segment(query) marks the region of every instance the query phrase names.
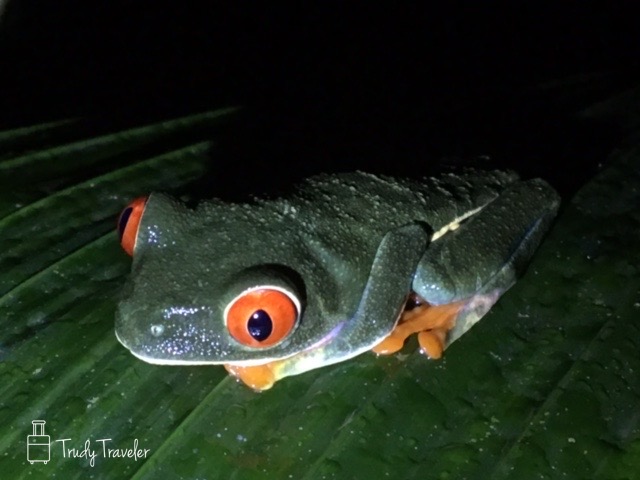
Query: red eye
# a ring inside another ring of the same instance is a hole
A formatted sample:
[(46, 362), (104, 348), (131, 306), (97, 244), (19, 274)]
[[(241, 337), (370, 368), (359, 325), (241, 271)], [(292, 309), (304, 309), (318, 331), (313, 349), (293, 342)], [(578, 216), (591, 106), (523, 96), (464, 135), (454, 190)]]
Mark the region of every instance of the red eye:
[(132, 201), (122, 212), (119, 217), (117, 227), (121, 245), (126, 252), (131, 256), (133, 256), (134, 249), (141, 218), (144, 211), (147, 200), (147, 197), (139, 197)]
[(261, 348), (272, 346), (284, 339), (293, 329), (298, 318), (299, 310), (299, 305), (295, 297), (284, 291), (273, 287), (260, 287), (244, 292), (229, 304), (225, 310), (225, 316), (226, 324), (230, 334), (240, 343), (247, 346)]

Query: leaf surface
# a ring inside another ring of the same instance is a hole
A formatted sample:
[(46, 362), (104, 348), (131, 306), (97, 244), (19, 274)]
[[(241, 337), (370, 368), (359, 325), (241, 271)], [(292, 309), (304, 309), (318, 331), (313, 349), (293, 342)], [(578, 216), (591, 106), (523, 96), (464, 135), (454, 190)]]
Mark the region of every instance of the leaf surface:
[[(16, 186), (0, 192), (0, 465), (3, 478), (88, 478), (178, 479), (325, 478), (582, 478), (631, 479), (640, 468), (640, 323), (640, 248), (640, 147), (631, 144), (617, 151), (609, 166), (565, 203), (558, 220), (524, 276), (477, 326), (448, 349), (442, 362), (431, 362), (411, 347), (390, 359), (369, 355), (284, 380), (267, 392), (257, 394), (229, 378), (221, 367), (167, 367), (148, 365), (136, 359), (114, 339), (113, 319), (119, 291), (131, 263), (119, 247), (113, 227), (119, 210), (133, 197), (154, 189), (178, 189), (202, 175), (215, 151), (209, 132), (232, 111), (224, 110), (57, 145), (55, 138), (65, 138), (73, 120), (0, 133), (0, 184)], [(52, 441), (49, 465), (27, 463), (27, 437), (34, 419), (44, 419)], [(104, 458), (104, 447), (149, 449), (143, 458)], [(80, 456), (88, 439), (97, 458), (70, 458), (60, 439)]]

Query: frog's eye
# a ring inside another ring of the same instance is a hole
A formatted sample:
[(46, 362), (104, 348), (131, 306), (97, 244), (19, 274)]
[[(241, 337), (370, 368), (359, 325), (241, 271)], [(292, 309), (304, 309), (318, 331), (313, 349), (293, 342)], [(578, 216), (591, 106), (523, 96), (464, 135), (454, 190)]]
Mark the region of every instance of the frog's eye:
[(229, 333), (240, 343), (247, 346), (260, 348), (272, 346), (278, 343), (292, 331), (296, 324), (299, 315), (300, 307), (298, 299), (291, 293), (283, 289), (271, 286), (253, 288), (244, 292), (229, 303), (224, 312), (224, 316)]
[(122, 212), (119, 217), (117, 227), (121, 245), (126, 252), (130, 255), (133, 256), (135, 246), (141, 218), (144, 211), (147, 200), (147, 197), (139, 197), (132, 201)]

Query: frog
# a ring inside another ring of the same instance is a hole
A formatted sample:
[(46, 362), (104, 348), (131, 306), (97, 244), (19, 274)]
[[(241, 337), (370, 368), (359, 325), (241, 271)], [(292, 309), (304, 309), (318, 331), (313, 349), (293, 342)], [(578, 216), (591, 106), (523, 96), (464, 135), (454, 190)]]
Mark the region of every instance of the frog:
[(420, 351), (433, 360), (442, 357), (443, 351), (479, 321), (522, 274), (557, 214), (561, 198), (550, 184), (539, 178), (523, 180), (511, 170), (468, 170), (417, 178), (401, 178), (359, 171), (312, 175), (285, 194), (230, 202), (215, 197), (192, 206), (161, 192), (135, 199), (123, 211), (117, 222), (122, 248), (132, 256), (131, 270), (116, 311), (115, 332), (118, 341), (140, 360), (157, 365), (223, 365), (232, 376), (257, 391), (269, 390), (280, 379), (352, 359), (368, 351), (385, 356), (401, 351), (409, 337), (416, 334)]

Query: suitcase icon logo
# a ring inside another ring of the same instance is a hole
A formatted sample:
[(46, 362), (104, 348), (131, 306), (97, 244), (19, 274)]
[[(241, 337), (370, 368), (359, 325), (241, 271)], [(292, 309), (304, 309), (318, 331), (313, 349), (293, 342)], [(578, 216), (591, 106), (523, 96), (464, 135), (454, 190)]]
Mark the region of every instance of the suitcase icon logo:
[(44, 434), (44, 426), (46, 422), (43, 420), (32, 420), (33, 434), (27, 436), (27, 453), (28, 461), (32, 464), (35, 462), (42, 462), (46, 464), (50, 461), (50, 436)]

